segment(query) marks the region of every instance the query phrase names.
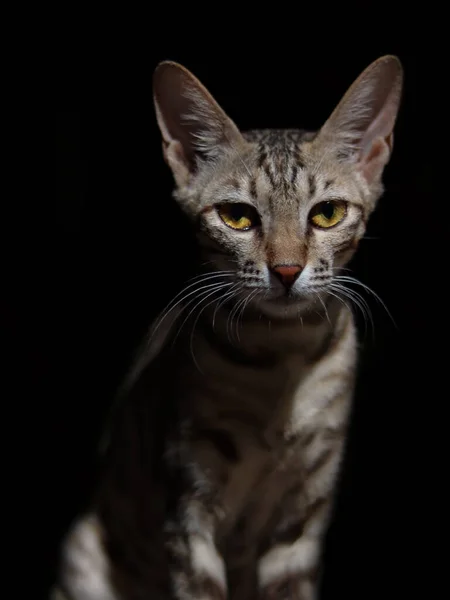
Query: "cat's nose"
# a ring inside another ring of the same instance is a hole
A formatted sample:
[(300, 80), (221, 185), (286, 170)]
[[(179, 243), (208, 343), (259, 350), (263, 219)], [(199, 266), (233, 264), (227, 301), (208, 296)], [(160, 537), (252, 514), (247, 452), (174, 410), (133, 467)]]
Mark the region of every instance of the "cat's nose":
[(272, 269), (273, 272), (280, 280), (286, 287), (290, 287), (294, 283), (301, 273), (303, 269), (300, 265), (275, 265)]

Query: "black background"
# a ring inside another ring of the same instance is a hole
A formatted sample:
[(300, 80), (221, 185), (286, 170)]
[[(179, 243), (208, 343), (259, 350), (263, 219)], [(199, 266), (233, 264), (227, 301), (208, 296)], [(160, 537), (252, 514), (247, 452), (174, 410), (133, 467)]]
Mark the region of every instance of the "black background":
[(45, 462), (46, 482), (40, 493), (48, 500), (45, 541), (46, 577), (52, 580), (60, 537), (89, 494), (94, 477), (94, 458), (103, 420), (134, 348), (158, 310), (171, 298), (187, 271), (192, 246), (181, 216), (170, 195), (173, 181), (163, 160), (151, 99), (151, 72), (162, 59), (178, 60), (198, 76), (240, 128), (266, 127), (319, 128), (358, 73), (381, 54), (398, 54), (405, 68), (405, 91), (395, 134), (394, 153), (385, 173), (386, 190), (353, 263), (356, 276), (380, 295), (396, 321), (396, 328), (378, 303), (368, 296), (375, 324), (374, 333), (359, 319), (361, 338), (360, 374), (350, 436), (335, 516), (327, 541), (323, 598), (408, 598), (413, 589), (419, 594), (434, 581), (426, 567), (434, 552), (431, 541), (434, 491), (432, 459), (438, 444), (433, 434), (436, 415), (430, 404), (442, 395), (438, 375), (444, 371), (444, 354), (433, 350), (441, 305), (433, 282), (443, 267), (443, 256), (437, 245), (446, 224), (434, 211), (437, 203), (432, 172), (435, 157), (430, 148), (430, 124), (433, 114), (430, 55), (399, 25), (345, 33), (347, 44), (344, 48), (339, 35), (329, 38), (320, 27), (320, 18), (307, 26), (284, 15), (273, 38), (274, 24), (239, 26), (204, 37), (206, 25), (199, 22), (182, 38), (165, 22), (154, 19), (145, 27), (136, 20), (122, 24), (118, 14), (112, 26), (99, 22), (88, 49), (74, 35), (57, 63), (56, 180), (53, 239), (33, 310), (27, 314), (37, 342), (28, 346), (24, 364), (32, 381), (46, 393), (41, 432), (50, 450)]

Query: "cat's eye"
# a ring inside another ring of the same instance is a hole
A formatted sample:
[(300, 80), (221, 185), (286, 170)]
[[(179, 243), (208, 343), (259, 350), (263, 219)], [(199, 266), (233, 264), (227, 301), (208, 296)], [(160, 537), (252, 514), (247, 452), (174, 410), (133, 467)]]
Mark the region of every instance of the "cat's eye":
[(217, 206), (217, 212), (222, 221), (229, 227), (236, 230), (245, 231), (259, 224), (259, 217), (257, 211), (251, 205), (244, 203), (224, 203)]
[(347, 212), (347, 202), (340, 200), (332, 200), (328, 201), (322, 202), (314, 206), (309, 215), (310, 222), (316, 227), (324, 229), (333, 227), (343, 220)]

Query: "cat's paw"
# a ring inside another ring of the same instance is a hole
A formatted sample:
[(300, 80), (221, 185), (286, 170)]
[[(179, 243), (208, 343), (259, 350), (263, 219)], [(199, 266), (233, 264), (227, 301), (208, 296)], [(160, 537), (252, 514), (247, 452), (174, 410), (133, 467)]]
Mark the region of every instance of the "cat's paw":
[(305, 578), (301, 575), (289, 575), (278, 580), (272, 583), (265, 588), (260, 596), (260, 600), (314, 600), (314, 587), (311, 581)]

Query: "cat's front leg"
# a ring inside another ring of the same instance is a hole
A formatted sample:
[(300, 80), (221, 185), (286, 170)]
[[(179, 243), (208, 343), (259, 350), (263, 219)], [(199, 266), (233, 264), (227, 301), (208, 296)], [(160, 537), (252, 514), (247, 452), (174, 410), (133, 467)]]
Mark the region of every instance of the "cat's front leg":
[(258, 569), (259, 589), (258, 600), (316, 600), (317, 596), (318, 551), (320, 543), (317, 539), (305, 537), (300, 537), (291, 544), (280, 544), (271, 549), (261, 558)]
[(267, 538), (258, 562), (258, 600), (316, 600), (318, 593), (318, 576), (320, 569), (322, 542), (328, 523), (332, 506), (334, 486), (342, 454), (343, 438), (328, 435), (320, 431), (309, 437), (307, 447), (303, 448), (303, 456), (305, 471), (280, 500), (277, 510), (276, 519)]
[(227, 596), (227, 588), (224, 562), (216, 547), (214, 540), (214, 515), (206, 500), (197, 498), (192, 498), (182, 501), (182, 505), (178, 508), (176, 516), (167, 523), (167, 547), (170, 563), (172, 594), (178, 600), (225, 600)]

